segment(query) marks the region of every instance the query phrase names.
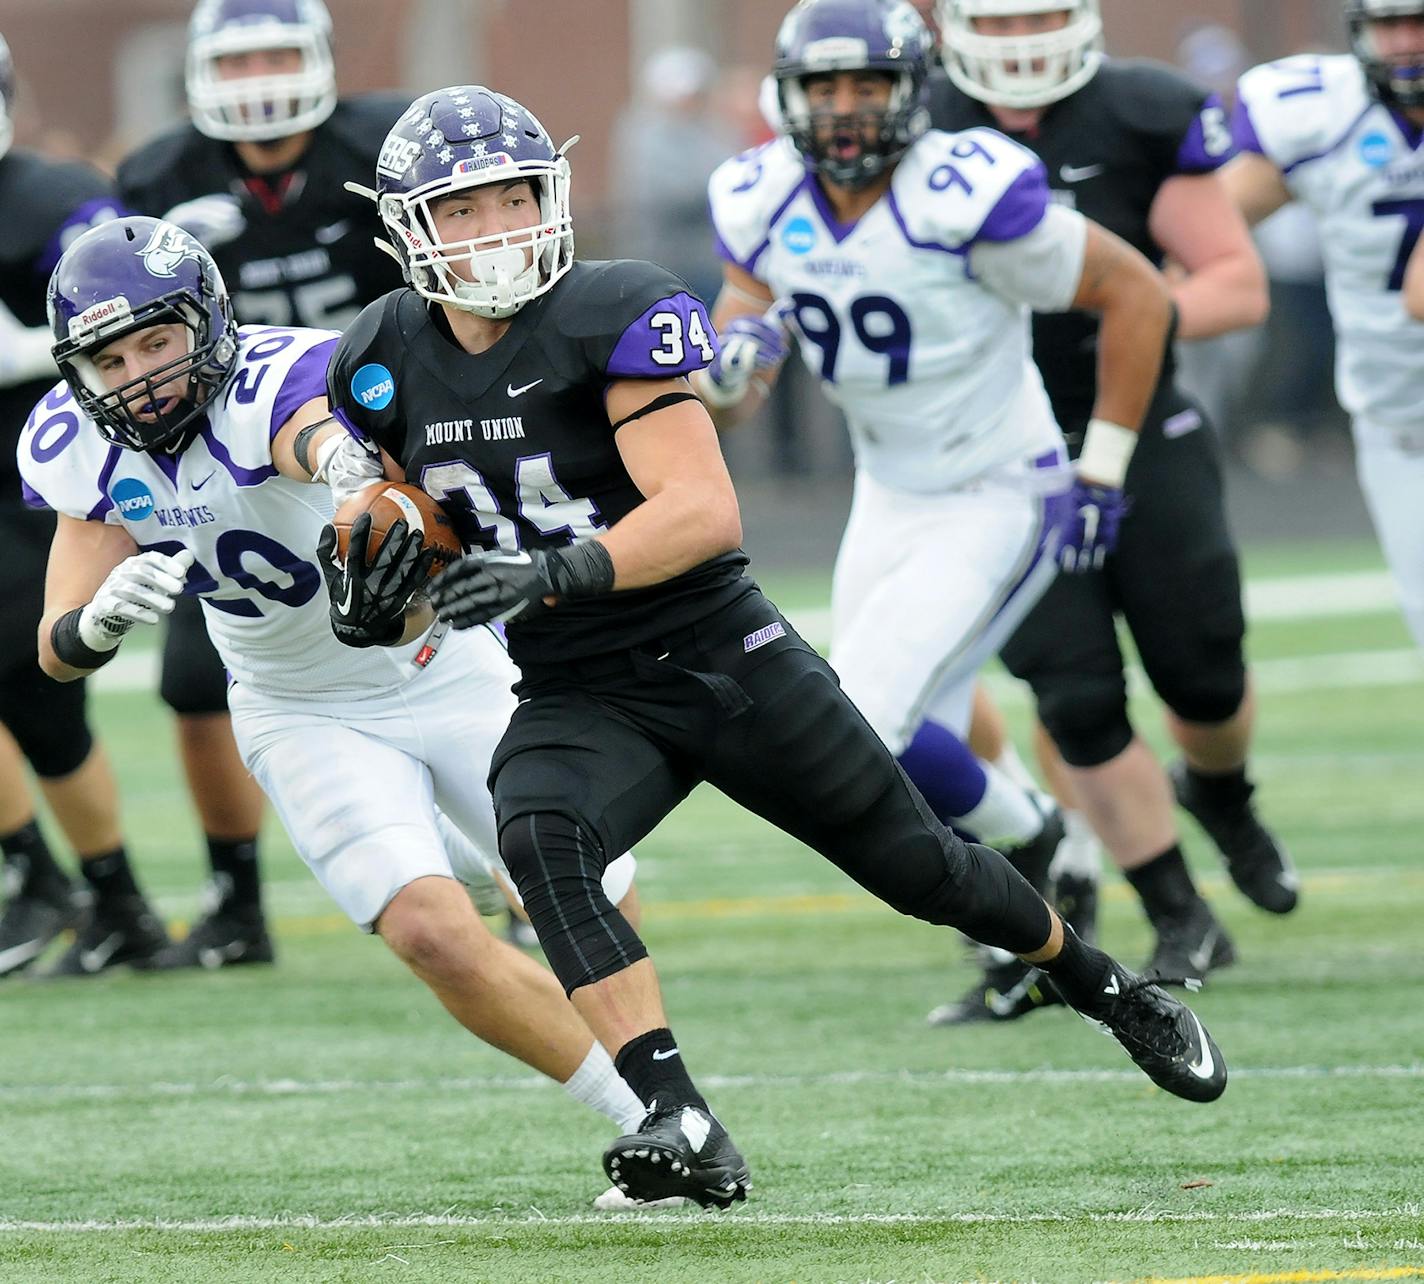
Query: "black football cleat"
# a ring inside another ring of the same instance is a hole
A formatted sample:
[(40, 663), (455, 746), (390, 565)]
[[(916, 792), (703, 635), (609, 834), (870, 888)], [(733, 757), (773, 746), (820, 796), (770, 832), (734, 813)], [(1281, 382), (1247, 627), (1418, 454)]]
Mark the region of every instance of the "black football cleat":
[(1254, 785), (1248, 785), (1245, 795), (1236, 806), (1223, 806), (1205, 799), (1193, 783), (1185, 762), (1180, 759), (1170, 764), (1169, 774), (1178, 803), (1194, 818), (1215, 844), (1225, 860), (1230, 879), (1253, 904), (1271, 913), (1286, 914), (1295, 909), (1299, 900), (1299, 878), (1288, 852), (1275, 836), (1260, 822), (1251, 803)]
[(1097, 940), (1097, 928), (1099, 883), (1097, 877), (1073, 872), (1063, 872), (1052, 877), (1050, 902), (1081, 940), (1088, 944), (1095, 944)]
[(1007, 962), (988, 965), (981, 978), (960, 1000), (934, 1008), (926, 1017), (931, 1026), (952, 1026), (983, 1022), (1002, 1022), (1017, 1019), (1043, 1007), (1061, 1005), (1063, 1001), (1057, 990), (1039, 968), (1013, 958)]
[(635, 1201), (648, 1203), (674, 1197), (689, 1198), (705, 1208), (724, 1209), (745, 1198), (751, 1186), (748, 1166), (719, 1121), (706, 1110), (692, 1106), (676, 1106), (658, 1111), (656, 1102), (635, 1133), (618, 1137), (603, 1154), (603, 1166), (613, 1186)]
[(1213, 971), (1236, 963), (1234, 944), (1205, 901), (1199, 899), (1180, 915), (1152, 920), (1158, 939), (1144, 972), (1160, 978), (1182, 978), (1188, 981), (1202, 981)]
[(9, 899), (0, 918), (0, 977), (17, 974), (30, 967), (60, 934), (78, 925), (84, 917), (83, 905), (66, 889), (51, 897), (21, 890)]
[(192, 968), (214, 969), (247, 964), (269, 964), (275, 961), (274, 949), (260, 910), (247, 910), (229, 906), (220, 906), (195, 923), (185, 938), (168, 945), (150, 957), (134, 961), (134, 968), (153, 971)]
[(169, 938), (161, 922), (141, 896), (129, 896), (96, 901), (78, 930), (71, 946), (43, 975), (47, 978), (92, 976), (122, 964), (140, 965), (156, 955), (169, 944)]
[(1212, 1102), (1223, 1094), (1227, 1081), (1227, 1067), (1218, 1047), (1192, 1010), (1164, 990), (1158, 983), (1114, 964), (1092, 1005), (1079, 1008), (1080, 1015), (1116, 1039), (1136, 1064), (1155, 1084), (1173, 1095), (1196, 1102)]

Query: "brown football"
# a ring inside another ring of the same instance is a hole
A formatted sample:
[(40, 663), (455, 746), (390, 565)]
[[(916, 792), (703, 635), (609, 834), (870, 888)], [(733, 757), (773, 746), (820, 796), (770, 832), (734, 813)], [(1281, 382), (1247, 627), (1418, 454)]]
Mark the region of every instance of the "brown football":
[(422, 490), (411, 484), (386, 481), (373, 483), (345, 501), (334, 515), (333, 524), (337, 533), (337, 552), (344, 560), (349, 546), (351, 526), (363, 513), (371, 512), (372, 524), (367, 550), (367, 563), (371, 561), (379, 550), (391, 526), (399, 519), (404, 519), (408, 529), (421, 532), (425, 548), (434, 548), (437, 554), (431, 570), (432, 576), (449, 563), (460, 558), (463, 551), (448, 515), (438, 503)]

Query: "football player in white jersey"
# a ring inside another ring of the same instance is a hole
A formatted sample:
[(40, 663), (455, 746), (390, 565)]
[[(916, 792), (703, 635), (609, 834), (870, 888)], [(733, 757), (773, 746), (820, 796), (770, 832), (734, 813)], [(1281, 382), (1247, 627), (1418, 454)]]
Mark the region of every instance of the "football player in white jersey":
[(1297, 56), (1256, 67), (1241, 77), (1233, 128), (1240, 154), (1222, 174), (1249, 221), (1259, 221), (1291, 200), (1302, 201), (1320, 221), (1328, 295), (1338, 341), (1336, 377), (1339, 400), (1352, 417), (1359, 479), (1399, 591), (1406, 620), (1417, 642), (1424, 647), (1424, 325), (1409, 315), (1402, 292), (1409, 260), (1424, 226), (1424, 43), (1424, 0), (1347, 0), (1352, 54)]
[[(236, 326), (222, 279), (207, 252), (181, 228), (158, 220), (131, 216), (89, 231), (66, 252), (50, 283), (50, 313), (62, 382), (36, 407), (17, 449), (27, 497), (58, 511), (40, 634), (41, 664), (57, 680), (76, 679), (108, 663), (129, 630), (158, 623), (184, 591), (200, 596), (211, 635), (229, 671), (235, 732), (243, 760), (272, 799), (303, 859), (355, 924), (379, 934), (467, 1030), (557, 1080), (574, 1096), (631, 1131), (645, 1112), (545, 968), (487, 932), (457, 878), (486, 873), (497, 845), (485, 767), (512, 711), (514, 668), (491, 631), (416, 635), (403, 646), (356, 649), (337, 641), (314, 550), (333, 509), (333, 491), (364, 484), (384, 471), (329, 415), (324, 378), (338, 336), (328, 331)], [(419, 535), (396, 524), (359, 587), (366, 610), (376, 610), (383, 591), (404, 603), (431, 563)], [(631, 892), (632, 857), (610, 863), (604, 887), (615, 902)], [(353, 527), (353, 557), (363, 557), (370, 520)], [(437, 828), (436, 804), (474, 843)]]
[[(834, 574), (832, 663), (850, 695), (943, 821), (1007, 846), (1024, 873), (1041, 890), (1056, 843), (1033, 843), (1042, 815), (1030, 792), (976, 760), (965, 745), (975, 672), (1003, 643), (1061, 565), (1071, 572), (1100, 564), (1123, 516), (1123, 477), (1160, 367), (1172, 311), (1164, 282), (1139, 253), (1075, 212), (1051, 202), (1043, 166), (1033, 154), (988, 128), (952, 134), (927, 129), (921, 96), (931, 54), (930, 34), (907, 0), (801, 0), (781, 25), (774, 68), (786, 135), (726, 163), (710, 180), (711, 213), (726, 272), (714, 315), (724, 349), (696, 385), (723, 427), (753, 410), (786, 353), (783, 323), (794, 327), (806, 359), (848, 418), (857, 464), (853, 506)], [(1029, 309), (1101, 312), (1099, 397), (1075, 477), (1029, 350)]]

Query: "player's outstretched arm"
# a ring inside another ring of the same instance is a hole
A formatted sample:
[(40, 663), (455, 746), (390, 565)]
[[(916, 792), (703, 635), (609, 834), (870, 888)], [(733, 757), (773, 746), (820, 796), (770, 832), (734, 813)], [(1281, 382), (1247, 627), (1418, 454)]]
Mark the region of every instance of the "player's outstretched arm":
[(1177, 338), (1189, 340), (1207, 338), (1263, 323), (1271, 307), (1266, 273), (1244, 219), (1218, 174), (1176, 175), (1161, 186), (1149, 211), (1149, 229), (1155, 241), (1185, 274), (1173, 284), (1173, 298), (1178, 314)]
[(337, 506), (366, 485), (381, 479), (400, 480), (403, 476), (397, 464), (377, 448), (358, 441), (332, 413), (327, 397), (317, 397), (300, 406), (274, 436), (271, 447), (273, 464), (280, 474), (296, 480), (324, 482), (330, 485)]
[(59, 515), (47, 567), (44, 612), (37, 637), (41, 670), (58, 681), (70, 681), (91, 673), (111, 659), (123, 638), (134, 625), (151, 625), (172, 611), (193, 558), (187, 549), (173, 557), (153, 550), (142, 553), (124, 528)]
[(789, 350), (782, 315), (774, 308), (775, 298), (767, 286), (737, 265), (725, 264), (723, 286), (713, 307), (712, 320), (719, 337), (720, 350), (709, 367), (692, 374), (692, 387), (703, 400), (718, 430), (731, 428), (754, 414), (764, 401)]

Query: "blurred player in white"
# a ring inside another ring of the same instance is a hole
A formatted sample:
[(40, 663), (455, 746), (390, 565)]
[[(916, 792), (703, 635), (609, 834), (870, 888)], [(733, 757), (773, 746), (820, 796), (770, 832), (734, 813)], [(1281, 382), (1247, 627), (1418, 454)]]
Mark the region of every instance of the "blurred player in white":
[(1407, 265), (1424, 229), (1424, 162), (1417, 148), (1424, 137), (1424, 0), (1347, 0), (1352, 54), (1297, 56), (1253, 68), (1240, 81), (1233, 133), (1241, 154), (1222, 174), (1249, 222), (1259, 221), (1293, 199), (1306, 204), (1319, 219), (1329, 301), (1338, 340), (1336, 377), (1339, 400), (1352, 417), (1359, 479), (1400, 594), (1404, 615), (1417, 642), (1424, 647), (1424, 325), (1409, 315), (1403, 295)]
[[(60, 681), (78, 678), (107, 663), (130, 628), (156, 624), (184, 591), (200, 596), (211, 635), (231, 675), (231, 708), (242, 758), (272, 799), (302, 857), (353, 922), (379, 935), (469, 1031), (546, 1074), (627, 1130), (641, 1121), (644, 1109), (565, 998), (552, 974), (485, 930), (458, 879), (487, 875), (497, 844), (486, 778), (490, 755), (512, 712), (514, 670), (496, 636), (484, 629), (359, 650), (337, 641), (314, 549), (338, 494), (382, 476), (382, 465), (329, 417), (324, 377), (337, 336), (329, 331), (236, 326), (221, 277), (207, 252), (180, 227), (131, 216), (86, 233), (65, 253), (50, 284), (50, 311), (62, 381), (35, 409), (18, 448), (26, 496), (59, 512), (40, 632), (41, 664)], [(378, 611), (379, 580), (404, 603), (430, 564), (419, 535), (397, 523), (375, 558), (357, 608)], [(610, 863), (604, 885), (614, 902), (631, 892), (632, 857)], [(364, 555), (369, 517), (353, 526), (353, 556)], [(480, 849), (437, 824), (436, 804)]]
[[(941, 819), (999, 844), (1040, 890), (1062, 830), (1045, 833), (1040, 805), (1024, 787), (978, 762), (965, 745), (975, 673), (999, 648), (1063, 564), (1070, 571), (1098, 564), (1117, 536), (1124, 473), (1161, 363), (1170, 311), (1165, 285), (1142, 256), (1075, 212), (1051, 203), (1043, 166), (1032, 153), (987, 128), (952, 134), (928, 129), (921, 99), (932, 47), (923, 22), (906, 0), (802, 0), (782, 24), (775, 67), (785, 136), (725, 163), (709, 183), (714, 228), (727, 265), (714, 316), (724, 349), (696, 385), (721, 425), (753, 410), (786, 353), (782, 319), (795, 326), (807, 361), (847, 416), (857, 461), (854, 502), (834, 575), (832, 662), (846, 690)], [(1029, 349), (1028, 311), (1072, 308), (1103, 314), (1098, 406), (1075, 477)]]

